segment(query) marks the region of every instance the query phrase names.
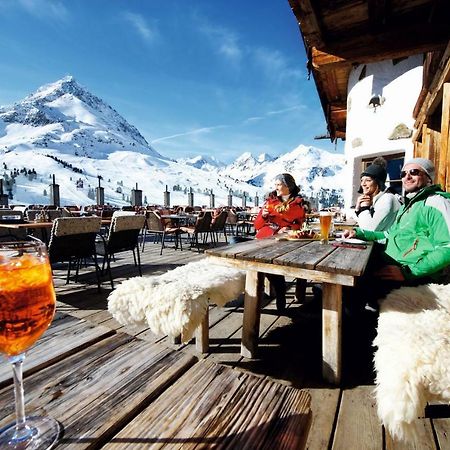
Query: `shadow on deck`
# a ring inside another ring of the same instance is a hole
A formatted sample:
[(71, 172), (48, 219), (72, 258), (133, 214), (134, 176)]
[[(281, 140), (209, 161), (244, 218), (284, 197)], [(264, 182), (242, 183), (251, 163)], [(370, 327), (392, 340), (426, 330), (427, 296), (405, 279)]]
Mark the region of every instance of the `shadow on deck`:
[[(154, 343), (158, 342), (178, 351), (187, 353), (214, 363), (230, 367), (248, 374), (266, 378), (282, 384), (307, 390), (312, 396), (312, 423), (307, 444), (308, 449), (337, 449), (450, 448), (445, 428), (450, 429), (450, 419), (417, 419), (418, 440), (413, 447), (391, 442), (378, 421), (373, 393), (374, 374), (372, 361), (373, 355), (372, 341), (377, 319), (369, 313), (355, 317), (345, 316), (343, 326), (343, 382), (341, 387), (332, 386), (323, 381), (321, 374), (321, 310), (313, 301), (311, 292), (307, 291), (307, 302), (303, 304), (294, 303), (292, 283), (287, 295), (288, 307), (284, 315), (278, 314), (273, 301), (263, 305), (260, 327), (260, 341), (257, 359), (250, 360), (240, 357), (240, 345), (243, 309), (242, 299), (237, 299), (223, 308), (210, 307), (209, 353), (202, 355), (197, 353), (192, 343), (175, 345), (165, 336), (156, 336), (146, 328), (132, 327), (123, 327), (114, 320), (107, 310), (107, 298), (111, 290), (108, 280), (103, 281), (101, 293), (97, 291), (92, 273), (82, 272), (78, 284), (64, 284), (65, 271), (55, 271), (55, 282), (57, 290), (58, 310), (69, 314)], [(144, 275), (156, 275), (205, 256), (189, 250), (176, 251), (167, 247), (160, 257), (158, 245), (147, 244), (142, 255), (142, 268)], [(121, 255), (111, 266), (116, 282), (136, 274), (131, 258), (126, 259)]]

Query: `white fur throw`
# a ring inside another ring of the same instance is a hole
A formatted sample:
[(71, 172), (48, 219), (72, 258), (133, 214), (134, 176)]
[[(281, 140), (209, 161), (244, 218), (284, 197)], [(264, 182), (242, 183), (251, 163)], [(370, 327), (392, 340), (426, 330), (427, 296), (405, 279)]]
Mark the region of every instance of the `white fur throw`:
[(208, 310), (208, 304), (213, 303), (221, 306), (234, 299), (244, 290), (245, 280), (245, 272), (211, 263), (207, 258), (196, 262), (192, 262), (158, 276), (132, 278), (121, 283), (108, 297), (108, 308), (114, 318), (122, 324), (134, 324), (141, 325), (146, 324), (155, 334), (166, 334), (172, 336), (182, 335), (184, 342), (189, 341), (195, 330), (199, 326)]
[(417, 287), (405, 287), (391, 292), (380, 304), (380, 314), (378, 322), (378, 334), (373, 343), (377, 348), (374, 358), (376, 373), (376, 395), (379, 417), (393, 438), (409, 440), (415, 436), (412, 422), (423, 414), (427, 401), (443, 400), (450, 402), (450, 285), (429, 284)]

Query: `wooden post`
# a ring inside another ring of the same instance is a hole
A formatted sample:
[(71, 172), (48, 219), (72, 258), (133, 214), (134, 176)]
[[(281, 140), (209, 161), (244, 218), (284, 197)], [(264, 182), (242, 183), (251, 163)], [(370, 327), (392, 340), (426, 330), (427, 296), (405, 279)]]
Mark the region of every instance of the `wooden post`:
[(166, 207), (170, 207), (170, 192), (168, 190), (168, 186), (166, 185), (164, 193), (164, 206)]
[(440, 183), (444, 190), (449, 191), (450, 187), (450, 162), (449, 160), (450, 152), (449, 148), (450, 144), (450, 123), (449, 125), (450, 117), (450, 83), (443, 83), (442, 111), (441, 126), (441, 152), (439, 160), (440, 162), (438, 170), (438, 178), (437, 182)]
[(233, 197), (231, 189), (228, 194), (228, 207), (230, 207), (230, 209), (233, 205), (232, 206), (233, 201)]
[(189, 207), (193, 207), (194, 205), (194, 194), (192, 189), (190, 186), (188, 194), (188, 205)]
[(59, 207), (60, 205), (60, 200), (59, 185), (56, 184), (55, 180), (55, 176), (53, 173), (52, 180), (52, 184), (49, 186), (50, 190), (50, 205), (55, 205), (53, 206)]
[(8, 206), (8, 195), (3, 193), (3, 179), (0, 179), (0, 205), (3, 206)]
[(247, 201), (246, 194), (247, 196), (246, 192), (243, 192), (242, 203), (242, 207), (245, 208), (246, 208), (246, 199)]
[(131, 190), (131, 202), (132, 206), (138, 206), (138, 207), (142, 206), (142, 190), (140, 190), (138, 189), (138, 185), (136, 182), (136, 188)]
[(104, 204), (104, 189), (105, 188), (101, 187), (101, 176), (99, 175), (97, 176), (98, 180), (98, 186), (96, 189), (96, 204), (99, 206), (103, 206)]

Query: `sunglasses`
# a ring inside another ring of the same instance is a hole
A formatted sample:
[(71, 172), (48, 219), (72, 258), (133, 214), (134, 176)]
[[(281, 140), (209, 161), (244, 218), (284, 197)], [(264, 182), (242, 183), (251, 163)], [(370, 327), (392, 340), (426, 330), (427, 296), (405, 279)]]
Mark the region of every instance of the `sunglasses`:
[(408, 174), (412, 176), (417, 176), (423, 174), (424, 172), (419, 169), (414, 168), (406, 171), (401, 171), (400, 174), (401, 178), (404, 178)]

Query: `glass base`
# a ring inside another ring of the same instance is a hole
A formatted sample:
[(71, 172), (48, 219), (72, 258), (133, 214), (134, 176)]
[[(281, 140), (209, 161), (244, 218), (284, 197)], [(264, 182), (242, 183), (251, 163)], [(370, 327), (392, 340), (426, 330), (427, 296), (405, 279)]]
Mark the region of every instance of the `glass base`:
[(47, 450), (52, 448), (57, 442), (59, 438), (61, 429), (59, 424), (55, 419), (48, 417), (42, 417), (32, 416), (25, 419), (26, 428), (21, 432), (19, 437), (16, 432), (16, 423), (12, 424), (0, 430), (0, 449), (29, 450)]

